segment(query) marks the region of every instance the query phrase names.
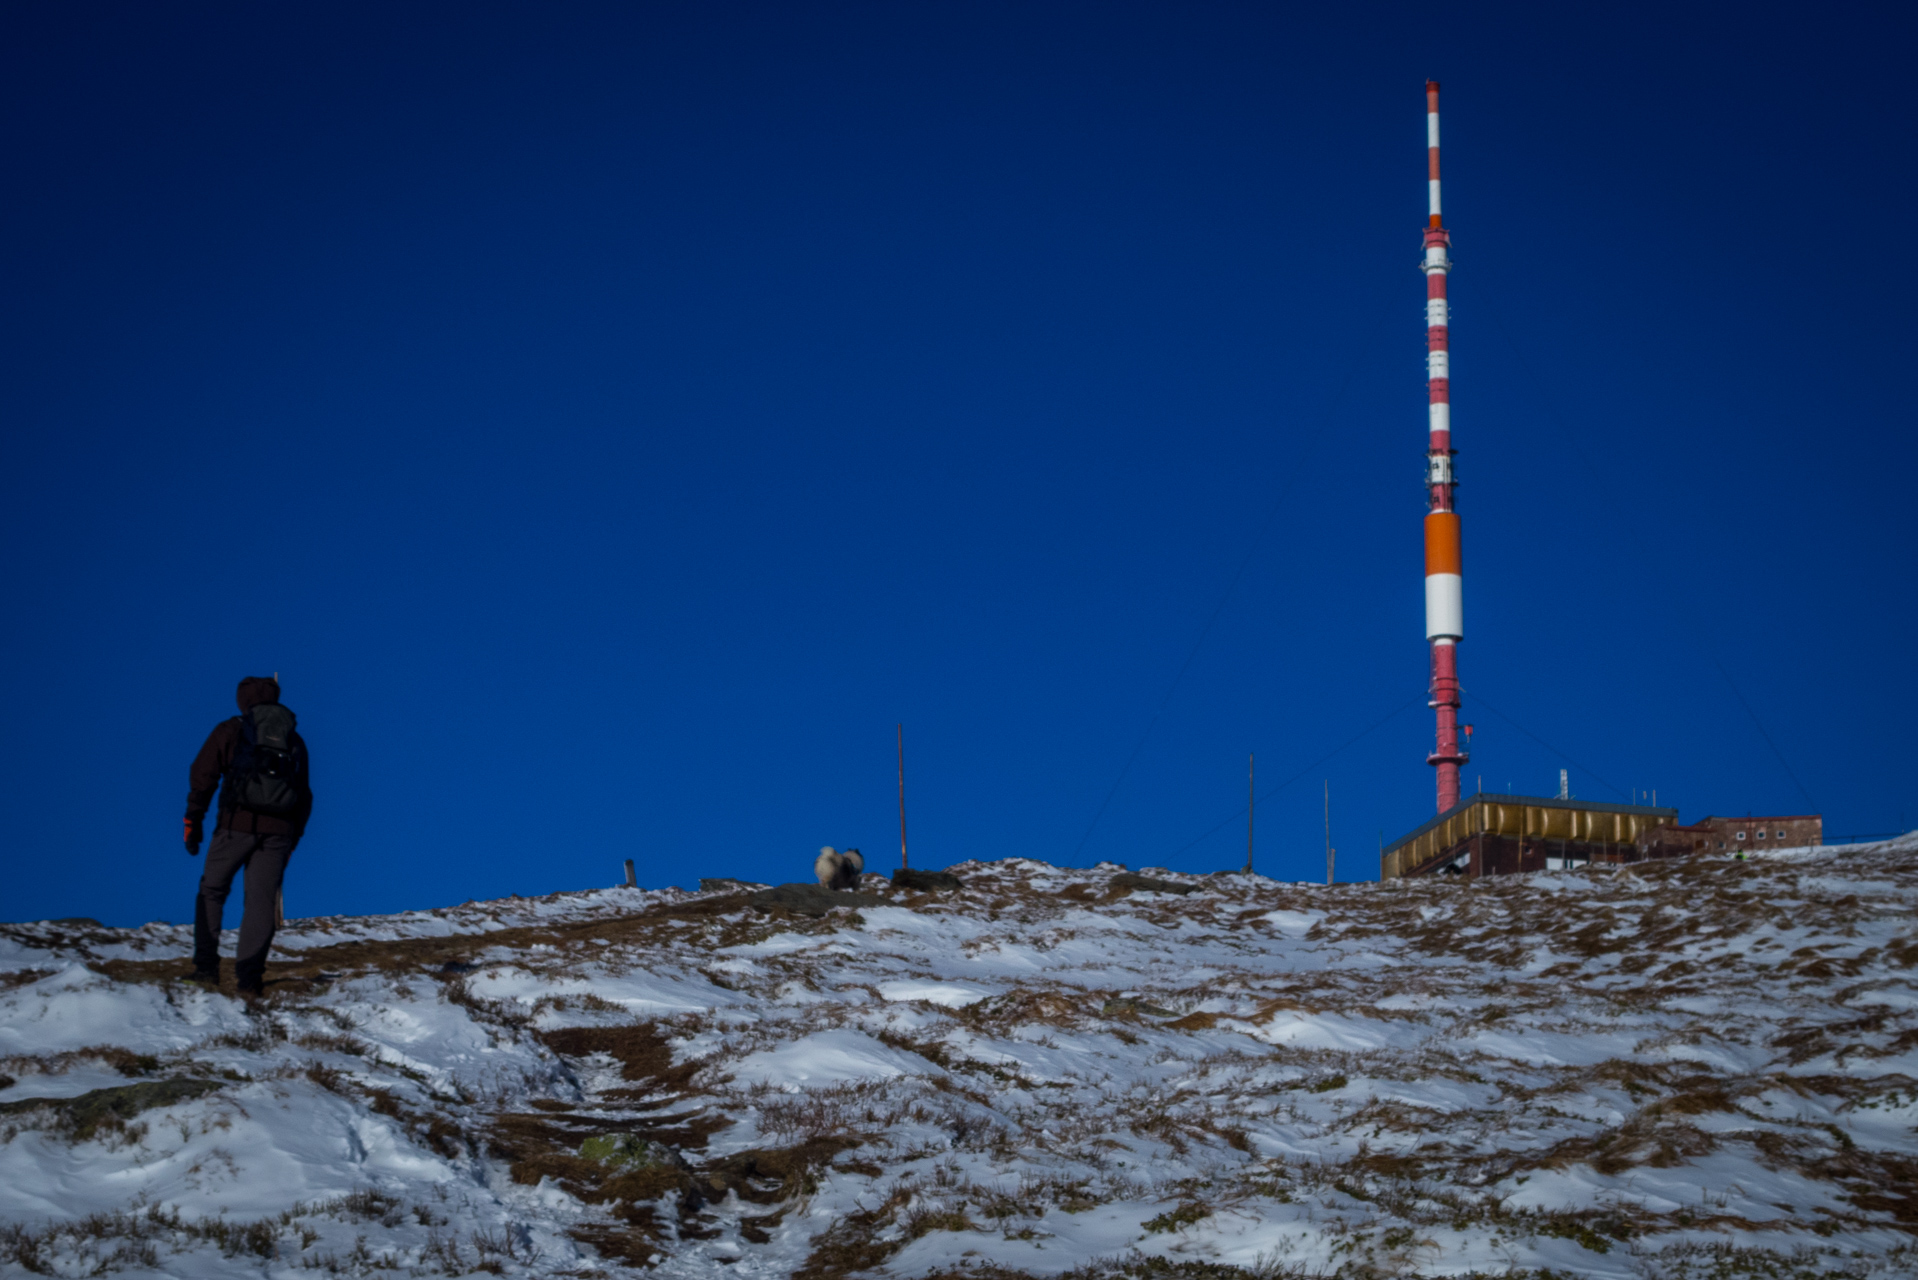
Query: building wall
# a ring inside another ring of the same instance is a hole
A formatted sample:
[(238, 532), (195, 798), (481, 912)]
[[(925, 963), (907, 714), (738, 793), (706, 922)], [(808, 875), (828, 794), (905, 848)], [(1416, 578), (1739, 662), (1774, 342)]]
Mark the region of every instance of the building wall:
[[(1461, 849), (1476, 837), (1495, 836), (1517, 841), (1511, 849), (1573, 847), (1580, 852), (1566, 854), (1578, 861), (1630, 861), (1637, 842), (1646, 832), (1676, 822), (1676, 811), (1639, 806), (1610, 805), (1530, 797), (1487, 794), (1474, 796), (1382, 852), (1381, 879), (1434, 873), (1456, 861)], [(1494, 866), (1505, 867), (1508, 857), (1502, 852), (1490, 855)], [(1539, 852), (1537, 866), (1521, 869), (1545, 869), (1544, 858), (1560, 854)], [(1521, 863), (1531, 855), (1510, 854)], [(1506, 874), (1501, 869), (1483, 874)]]
[(1674, 825), (1656, 829), (1644, 834), (1637, 843), (1637, 851), (1640, 859), (1650, 860), (1688, 856), (1708, 850), (1715, 835), (1701, 825), (1687, 826)]
[[(1610, 865), (1757, 849), (1799, 847), (1822, 842), (1822, 818), (1816, 814), (1780, 817), (1708, 818), (1686, 827), (1668, 823), (1642, 827), (1632, 842), (1560, 838), (1551, 833), (1598, 831), (1601, 836), (1622, 829), (1615, 821), (1560, 820), (1544, 823), (1511, 819), (1512, 806), (1506, 806), (1505, 830), (1469, 830), (1466, 814), (1456, 823), (1441, 823), (1419, 840), (1409, 840), (1389, 851), (1383, 869), (1385, 879), (1396, 875), (1462, 874), (1476, 878), (1546, 870), (1572, 869), (1582, 865)], [(1431, 837), (1443, 838), (1462, 827), (1461, 836), (1442, 848), (1433, 850)], [(1468, 815), (1473, 821), (1491, 825), (1499, 816), (1495, 810)]]
[(1707, 817), (1692, 828), (1704, 843), (1701, 849), (1712, 852), (1733, 852), (1769, 848), (1814, 846), (1822, 844), (1822, 815), (1794, 815), (1787, 816), (1730, 818), (1726, 817)]
[(1617, 865), (1635, 860), (1632, 847), (1615, 844), (1483, 833), (1469, 838), (1450, 851), (1451, 857), (1440, 864), (1436, 871), (1426, 870), (1423, 874), (1462, 874), (1474, 878), (1559, 869), (1569, 869), (1585, 865)]

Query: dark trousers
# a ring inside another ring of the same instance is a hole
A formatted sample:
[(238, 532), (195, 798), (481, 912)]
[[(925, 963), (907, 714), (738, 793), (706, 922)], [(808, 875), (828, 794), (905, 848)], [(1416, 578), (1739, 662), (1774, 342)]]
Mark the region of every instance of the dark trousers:
[(195, 905), (195, 967), (204, 970), (217, 970), (223, 911), (234, 877), (245, 867), (244, 909), (236, 958), (238, 985), (257, 987), (262, 983), (266, 958), (276, 930), (277, 904), (285, 870), (296, 840), (290, 835), (261, 835), (220, 829), (213, 834)]

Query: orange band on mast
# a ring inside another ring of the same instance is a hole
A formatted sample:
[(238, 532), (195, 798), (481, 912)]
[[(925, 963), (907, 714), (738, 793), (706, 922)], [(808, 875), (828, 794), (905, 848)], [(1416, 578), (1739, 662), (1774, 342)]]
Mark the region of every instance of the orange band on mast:
[(1425, 574), (1462, 574), (1461, 538), (1459, 515), (1455, 512), (1433, 512), (1424, 517)]

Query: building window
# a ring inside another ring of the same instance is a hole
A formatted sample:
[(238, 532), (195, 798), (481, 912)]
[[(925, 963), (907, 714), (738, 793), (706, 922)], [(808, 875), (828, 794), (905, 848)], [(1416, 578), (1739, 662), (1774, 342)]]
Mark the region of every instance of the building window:
[(1740, 841), (1745, 840), (1747, 832), (1740, 831), (1735, 834), (1735, 838)]
[(1756, 834), (1756, 838), (1763, 839), (1767, 837), (1767, 832), (1761, 829)]
[(1783, 830), (1779, 830), (1775, 832), (1776, 838), (1782, 839), (1786, 837), (1786, 832)]

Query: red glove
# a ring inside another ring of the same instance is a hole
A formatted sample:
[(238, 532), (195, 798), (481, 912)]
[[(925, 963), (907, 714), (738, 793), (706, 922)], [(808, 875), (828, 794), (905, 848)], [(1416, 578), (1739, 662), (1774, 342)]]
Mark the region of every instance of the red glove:
[(184, 837), (185, 849), (189, 856), (198, 856), (202, 840), (202, 833), (200, 820), (188, 816), (184, 821)]

